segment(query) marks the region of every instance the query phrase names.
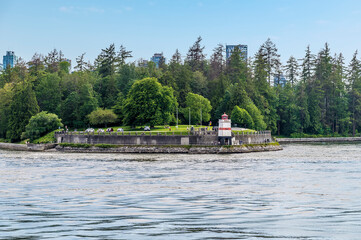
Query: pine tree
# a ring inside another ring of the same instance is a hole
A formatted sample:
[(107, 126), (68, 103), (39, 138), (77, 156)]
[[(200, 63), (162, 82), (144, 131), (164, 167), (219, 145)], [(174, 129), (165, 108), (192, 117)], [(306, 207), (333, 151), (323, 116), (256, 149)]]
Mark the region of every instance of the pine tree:
[(310, 82), (313, 74), (314, 66), (314, 56), (311, 52), (310, 50), (310, 46), (307, 46), (306, 50), (306, 54), (304, 58), (303, 59), (302, 68), (302, 72), (301, 76), (303, 83)]
[(195, 43), (194, 43), (192, 47), (190, 47), (188, 52), (187, 57), (185, 62), (190, 66), (192, 71), (203, 71), (204, 73), (204, 66), (205, 56), (207, 56), (203, 53), (205, 46), (201, 47), (201, 44), (202, 38), (199, 36)]
[(37, 113), (38, 113), (39, 109), (37, 102), (35, 93), (33, 90), (33, 86), (32, 81), (34, 80), (30, 78), (26, 78), (25, 80), (17, 84), (14, 89), (14, 94), (10, 106), (11, 111), (9, 113), (9, 118), (7, 134), (7, 138), (14, 142), (19, 141), (23, 132), (25, 131), (25, 127), (28, 123), (31, 117)]
[(287, 65), (285, 66), (286, 76), (287, 77), (289, 82), (290, 82), (292, 87), (293, 87), (297, 80), (298, 72), (298, 64), (296, 59), (292, 56), (291, 56), (287, 62)]
[(271, 77), (275, 74), (280, 73), (275, 70), (281, 69), (280, 68), (281, 64), (280, 59), (280, 55), (277, 53), (278, 49), (277, 49), (275, 44), (268, 38), (265, 43), (261, 46), (260, 50), (261, 50), (263, 54), (265, 59), (267, 75), (268, 79), (268, 83), (271, 84)]
[(218, 45), (213, 51), (213, 53), (210, 60), (210, 80), (214, 80), (215, 78), (219, 77), (222, 72), (223, 72), (225, 63), (224, 58), (224, 47), (222, 44), (218, 44)]
[(182, 62), (181, 54), (179, 52), (177, 48), (176, 51), (173, 55), (170, 62), (173, 63), (181, 64)]
[(354, 54), (349, 66), (348, 74), (348, 78), (350, 95), (350, 109), (351, 115), (352, 133), (354, 137), (356, 133), (356, 130), (360, 128), (361, 122), (361, 64), (360, 60), (357, 59), (357, 54), (358, 54), (357, 50)]
[(81, 55), (76, 58), (77, 65), (75, 66), (75, 70), (76, 69), (81, 72), (85, 71), (87, 68), (87, 64), (84, 60), (84, 57), (86, 53), (82, 53)]

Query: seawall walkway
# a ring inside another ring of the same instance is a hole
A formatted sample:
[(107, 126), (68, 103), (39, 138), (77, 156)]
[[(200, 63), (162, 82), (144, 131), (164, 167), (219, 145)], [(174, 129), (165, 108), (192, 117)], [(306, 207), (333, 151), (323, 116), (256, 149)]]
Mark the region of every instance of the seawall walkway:
[(327, 142), (333, 143), (352, 142), (361, 142), (361, 137), (327, 137), (329, 138), (324, 137), (326, 138), (277, 138), (277, 142), (281, 143), (279, 144), (296, 143), (308, 143)]

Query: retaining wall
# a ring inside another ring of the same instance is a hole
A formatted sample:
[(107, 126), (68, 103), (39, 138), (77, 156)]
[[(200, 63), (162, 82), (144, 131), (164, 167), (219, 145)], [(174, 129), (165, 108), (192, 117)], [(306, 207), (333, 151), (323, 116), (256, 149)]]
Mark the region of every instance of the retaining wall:
[[(87, 134), (79, 132), (59, 132), (55, 133), (55, 137), (58, 143), (70, 143), (93, 144), (105, 144), (128, 145), (218, 145), (218, 135), (212, 131), (207, 132), (196, 132), (192, 135), (175, 135), (172, 133), (161, 133), (150, 135), (141, 134), (137, 135), (124, 135), (121, 133), (104, 133), (96, 134), (98, 133)], [(237, 144), (254, 144), (274, 142), (269, 131), (265, 131), (263, 132), (258, 132), (247, 134), (234, 134), (234, 139)]]

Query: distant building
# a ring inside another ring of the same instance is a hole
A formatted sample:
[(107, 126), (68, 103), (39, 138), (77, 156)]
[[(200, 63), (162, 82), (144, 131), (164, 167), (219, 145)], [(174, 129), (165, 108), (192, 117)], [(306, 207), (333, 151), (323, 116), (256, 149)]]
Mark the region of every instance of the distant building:
[(243, 45), (239, 44), (241, 45), (226, 45), (226, 60), (230, 60), (229, 59), (231, 56), (236, 47), (238, 47), (240, 51), (240, 55), (243, 60), (246, 61), (248, 56), (248, 47), (247, 45)]
[(14, 51), (7, 51), (5, 56), (3, 56), (3, 68), (6, 69), (9, 65), (12, 68), (16, 64), (17, 60), (17, 56), (16, 58)]
[(163, 55), (163, 53), (155, 53), (151, 59), (151, 61), (155, 63), (157, 68), (159, 68), (160, 63), (163, 61), (165, 64), (165, 59)]
[(275, 75), (274, 78), (274, 85), (276, 88), (279, 84), (280, 85), (283, 87), (286, 85), (287, 81), (287, 80), (283, 74), (279, 75)]
[(141, 67), (148, 67), (148, 60), (146, 60), (140, 59), (138, 62), (138, 66)]

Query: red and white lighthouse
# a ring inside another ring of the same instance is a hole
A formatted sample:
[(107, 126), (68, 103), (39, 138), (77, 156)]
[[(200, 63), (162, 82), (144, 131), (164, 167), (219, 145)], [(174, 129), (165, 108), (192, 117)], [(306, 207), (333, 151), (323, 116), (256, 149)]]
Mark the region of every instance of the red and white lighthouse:
[(232, 136), (231, 125), (231, 121), (232, 120), (228, 119), (228, 115), (224, 113), (219, 121), (218, 134), (218, 138), (219, 140), (222, 145), (232, 145)]

